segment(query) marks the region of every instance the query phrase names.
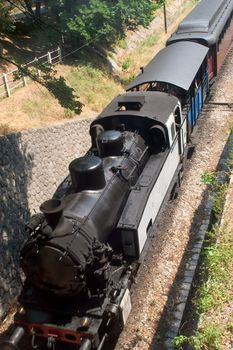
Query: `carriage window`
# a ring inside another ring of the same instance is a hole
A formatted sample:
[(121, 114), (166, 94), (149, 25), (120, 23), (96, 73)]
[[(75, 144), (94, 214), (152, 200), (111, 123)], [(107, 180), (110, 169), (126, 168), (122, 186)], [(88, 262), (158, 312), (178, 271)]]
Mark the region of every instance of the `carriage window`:
[(172, 140), (174, 140), (175, 134), (175, 124), (173, 123), (172, 122), (171, 129)]
[(180, 110), (178, 106), (175, 111), (175, 115), (174, 113), (175, 119), (176, 131), (178, 131), (179, 127), (180, 129), (181, 123), (181, 119)]

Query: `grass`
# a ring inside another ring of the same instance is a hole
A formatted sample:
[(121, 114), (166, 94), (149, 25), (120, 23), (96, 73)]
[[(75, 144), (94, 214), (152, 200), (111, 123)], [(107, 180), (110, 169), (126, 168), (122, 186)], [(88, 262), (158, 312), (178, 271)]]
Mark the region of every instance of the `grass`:
[[(221, 216), (225, 200), (226, 192), (229, 184), (218, 181), (217, 175), (215, 172), (211, 172), (205, 171), (202, 175), (201, 179), (202, 183), (203, 183), (209, 186), (209, 193), (210, 199), (212, 203), (212, 210), (215, 217), (217, 219)], [(226, 176), (228, 175), (227, 173)]]
[[(231, 235), (225, 229), (220, 233), (218, 225), (212, 229), (207, 236), (207, 245), (204, 250), (203, 257), (203, 262), (201, 268), (201, 276), (202, 282), (198, 290), (194, 301), (199, 314), (213, 310), (217, 308), (221, 308), (224, 303), (228, 301), (228, 298), (232, 296), (230, 292), (233, 288), (233, 282), (230, 276), (229, 272), (232, 271), (233, 263), (233, 244), (231, 241)], [(215, 244), (218, 239), (219, 243)], [(207, 281), (204, 277), (208, 277)]]
[(6, 123), (0, 123), (0, 134), (7, 134), (14, 131), (13, 130), (7, 123)]
[(155, 33), (151, 35), (141, 43), (140, 44), (139, 49), (141, 53), (142, 49), (149, 48), (150, 48), (157, 44), (160, 38), (160, 33)]
[(196, 336), (189, 337), (181, 336), (176, 338), (174, 344), (176, 349), (180, 350), (181, 348), (182, 350), (184, 345), (191, 345), (193, 349), (198, 350), (208, 349), (209, 350), (223, 350), (221, 347), (221, 338), (223, 334), (222, 330), (214, 324), (209, 324), (202, 332), (198, 332), (194, 335)]
[[(174, 339), (174, 345), (176, 349), (184, 349), (187, 344), (191, 345), (193, 349), (198, 350), (206, 349), (211, 350), (226, 350), (226, 344), (233, 344), (233, 319), (231, 306), (233, 301), (233, 281), (232, 277), (233, 265), (233, 229), (229, 228), (225, 217), (224, 225), (214, 224), (211, 230), (206, 234), (199, 275), (199, 283), (192, 301), (195, 310), (200, 317), (199, 326), (196, 332), (192, 336), (180, 335)], [(226, 195), (227, 184), (219, 183), (215, 173), (205, 171), (202, 176), (202, 182), (209, 186), (210, 192), (212, 197), (214, 214), (216, 218), (220, 219), (222, 213)], [(232, 161), (233, 155), (233, 144), (231, 141), (229, 152), (229, 157), (228, 162), (229, 172), (231, 172), (233, 167)]]
[[(225, 226), (220, 232), (219, 227), (216, 227), (209, 235), (208, 239), (209, 241), (203, 253), (203, 259), (201, 267), (201, 283), (195, 295), (193, 302), (196, 307), (197, 312), (201, 315), (201, 322), (199, 328), (195, 334), (189, 337), (182, 335), (175, 338), (174, 343), (176, 349), (183, 349), (185, 345), (189, 344), (196, 350), (208, 349), (209, 350), (224, 350), (226, 338), (233, 343), (233, 321), (230, 315), (232, 311), (230, 307), (233, 299), (233, 283), (232, 279), (233, 263), (233, 234)], [(218, 239), (218, 244), (215, 243)]]
[(183, 5), (183, 8), (186, 9), (192, 8), (194, 6), (199, 2), (201, 1), (199, 0), (192, 0), (188, 2)]
[(84, 65), (78, 64), (70, 69), (66, 76), (65, 76), (69, 85), (74, 89), (76, 94), (81, 97), (80, 99), (82, 103), (90, 105), (93, 111), (98, 112), (106, 106), (114, 97), (120, 93), (122, 89), (121, 85), (111, 78), (109, 76), (106, 69), (101, 69), (100, 65), (93, 65), (92, 63), (88, 63)]
[[(229, 154), (228, 158), (227, 165), (230, 171), (233, 169), (233, 138), (230, 142), (229, 150)], [(233, 127), (231, 127), (231, 134), (233, 134)]]
[(126, 57), (122, 64), (122, 69), (125, 71), (129, 70), (129, 69), (132, 64), (132, 58), (133, 57), (130, 56)]
[(127, 49), (127, 42), (125, 38), (123, 38), (118, 41), (118, 46), (122, 49)]
[(48, 100), (44, 99), (44, 103), (42, 105), (39, 100), (34, 100), (30, 98), (24, 102), (22, 106), (23, 111), (27, 114), (30, 119), (39, 118), (40, 118), (41, 114), (43, 114), (49, 106)]

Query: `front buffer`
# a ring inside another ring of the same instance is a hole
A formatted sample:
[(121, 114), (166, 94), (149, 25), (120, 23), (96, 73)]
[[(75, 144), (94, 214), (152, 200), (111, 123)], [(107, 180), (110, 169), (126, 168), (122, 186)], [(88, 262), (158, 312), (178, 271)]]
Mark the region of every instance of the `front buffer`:
[(99, 295), (88, 297), (79, 298), (79, 300), (55, 299), (45, 295), (39, 294), (30, 287), (19, 300), (23, 306), (15, 316), (15, 323), (16, 327), (11, 337), (2, 343), (1, 350), (17, 350), (20, 343), (25, 333), (31, 336), (31, 345), (34, 350), (41, 341), (47, 346), (47, 349), (56, 349), (58, 344), (65, 344), (68, 348), (73, 349), (85, 350), (96, 349), (101, 350), (107, 340), (110, 341), (118, 336), (125, 324), (131, 309), (131, 302), (129, 289), (132, 283), (133, 276), (136, 272), (131, 267), (123, 268), (116, 266), (112, 266), (112, 274), (116, 275), (114, 284), (107, 295)]

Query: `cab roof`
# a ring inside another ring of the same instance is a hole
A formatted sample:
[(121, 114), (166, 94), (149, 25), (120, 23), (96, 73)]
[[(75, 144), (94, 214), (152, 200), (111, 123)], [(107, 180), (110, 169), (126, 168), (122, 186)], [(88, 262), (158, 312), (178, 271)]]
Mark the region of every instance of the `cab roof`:
[(96, 123), (100, 119), (111, 116), (115, 117), (126, 116), (138, 116), (150, 118), (165, 124), (168, 119), (170, 115), (174, 110), (178, 104), (178, 99), (175, 97), (166, 93), (153, 91), (140, 91), (136, 92), (127, 92), (122, 95), (118, 96), (112, 100), (108, 106), (104, 109), (95, 122)]

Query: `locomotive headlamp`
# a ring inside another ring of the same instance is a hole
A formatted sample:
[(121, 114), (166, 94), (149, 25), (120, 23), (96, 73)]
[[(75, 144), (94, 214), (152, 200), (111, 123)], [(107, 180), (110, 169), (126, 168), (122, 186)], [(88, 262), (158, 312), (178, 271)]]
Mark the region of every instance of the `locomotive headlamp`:
[(87, 317), (85, 317), (81, 319), (80, 322), (80, 326), (85, 329), (88, 329), (90, 325), (91, 322), (89, 318)]
[(27, 311), (23, 308), (25, 307), (21, 307), (18, 313), (21, 315), (24, 315), (26, 312)]

